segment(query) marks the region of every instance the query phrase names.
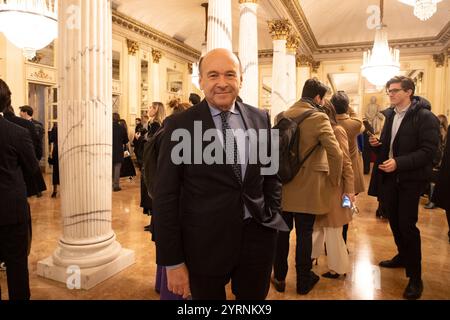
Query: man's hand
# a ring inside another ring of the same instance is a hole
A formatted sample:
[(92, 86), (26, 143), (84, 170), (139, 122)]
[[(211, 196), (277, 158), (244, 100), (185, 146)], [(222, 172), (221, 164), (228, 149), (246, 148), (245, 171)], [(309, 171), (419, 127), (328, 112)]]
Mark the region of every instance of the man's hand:
[(187, 268), (185, 264), (181, 265), (181, 266), (174, 269), (166, 269), (168, 286), (168, 290), (176, 294), (183, 296), (184, 299), (188, 298), (191, 295), (189, 283), (189, 276)]
[(393, 159), (389, 159), (384, 162), (382, 163), (384, 164), (379, 165), (379, 169), (385, 172), (389, 173), (394, 172), (397, 168), (397, 164), (395, 160)]
[(376, 147), (381, 146), (382, 143), (373, 135), (372, 134), (369, 138), (369, 142), (372, 147)]

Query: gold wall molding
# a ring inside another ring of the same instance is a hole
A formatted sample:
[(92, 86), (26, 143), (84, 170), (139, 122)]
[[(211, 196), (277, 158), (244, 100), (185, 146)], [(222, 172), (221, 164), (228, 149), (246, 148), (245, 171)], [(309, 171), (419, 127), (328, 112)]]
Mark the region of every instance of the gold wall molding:
[(31, 82), (40, 83), (51, 85), (55, 85), (57, 81), (57, 70), (54, 68), (49, 68), (40, 66), (36, 66), (27, 63), (25, 66), (26, 70), (26, 77), (27, 81)]
[(253, 3), (258, 4), (258, 0), (239, 0), (239, 4), (248, 3)]
[(197, 61), (201, 56), (201, 52), (161, 32), (156, 30), (117, 11), (113, 9), (112, 16), (112, 23), (128, 30), (129, 31), (144, 37), (148, 39), (156, 42), (163, 46), (173, 49), (180, 53), (192, 58)]

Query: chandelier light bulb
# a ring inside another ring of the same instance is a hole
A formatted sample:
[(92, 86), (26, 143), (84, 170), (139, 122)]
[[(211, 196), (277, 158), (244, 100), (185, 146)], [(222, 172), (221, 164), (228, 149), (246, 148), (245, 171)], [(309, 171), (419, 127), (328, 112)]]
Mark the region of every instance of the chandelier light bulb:
[(382, 87), (391, 78), (399, 74), (400, 69), (399, 56), (399, 50), (390, 48), (387, 39), (387, 33), (382, 24), (381, 26), (377, 27), (376, 31), (374, 44), (372, 49), (364, 53), (363, 60), (363, 64), (361, 68), (362, 74), (369, 82), (378, 87)]
[(24, 55), (27, 59), (31, 59), (36, 56), (36, 51), (45, 47), (51, 43), (56, 38), (58, 33), (57, 12), (57, 0), (4, 0), (0, 2), (0, 30), (13, 45), (23, 50)]

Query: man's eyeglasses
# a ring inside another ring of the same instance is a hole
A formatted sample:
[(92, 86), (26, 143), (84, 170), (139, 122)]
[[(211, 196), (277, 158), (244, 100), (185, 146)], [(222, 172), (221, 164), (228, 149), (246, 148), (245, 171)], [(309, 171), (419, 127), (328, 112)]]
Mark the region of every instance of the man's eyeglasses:
[(389, 89), (391, 90), (386, 90), (386, 92), (389, 96), (389, 94), (394, 94), (399, 93), (397, 92), (404, 90), (402, 89)]

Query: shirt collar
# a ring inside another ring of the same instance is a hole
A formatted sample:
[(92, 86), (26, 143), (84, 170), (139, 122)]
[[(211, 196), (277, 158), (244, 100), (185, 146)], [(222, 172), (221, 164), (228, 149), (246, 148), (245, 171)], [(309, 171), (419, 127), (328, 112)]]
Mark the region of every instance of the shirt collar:
[(396, 114), (403, 115), (408, 111), (411, 106), (411, 104), (410, 104), (404, 109), (402, 110), (404, 111), (398, 111), (397, 107), (394, 108), (394, 111)]
[[(213, 106), (208, 102), (207, 101), (212, 117), (214, 117), (220, 115), (223, 111)], [(236, 104), (234, 101), (233, 104), (229, 111), (230, 112), (233, 114), (238, 115), (240, 114), (237, 108), (236, 109)]]

